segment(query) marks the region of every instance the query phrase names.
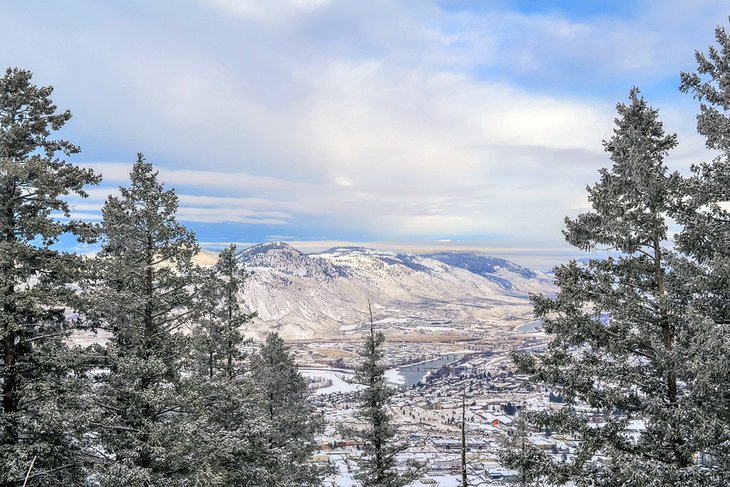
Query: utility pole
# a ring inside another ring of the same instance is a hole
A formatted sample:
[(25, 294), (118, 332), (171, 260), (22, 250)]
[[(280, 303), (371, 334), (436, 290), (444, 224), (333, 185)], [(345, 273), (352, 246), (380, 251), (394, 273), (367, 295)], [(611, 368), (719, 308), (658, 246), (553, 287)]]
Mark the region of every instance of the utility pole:
[(462, 406), (461, 429), (461, 463), (462, 483), (462, 487), (468, 487), (467, 473), (466, 450), (466, 440), (465, 417), (465, 402), (466, 390), (464, 390), (462, 394)]

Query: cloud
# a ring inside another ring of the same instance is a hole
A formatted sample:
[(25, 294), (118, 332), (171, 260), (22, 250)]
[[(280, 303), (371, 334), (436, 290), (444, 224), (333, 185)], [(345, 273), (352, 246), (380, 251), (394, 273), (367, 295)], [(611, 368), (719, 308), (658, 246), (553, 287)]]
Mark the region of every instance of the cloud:
[(288, 223), (290, 215), (283, 214), (272, 212), (259, 212), (238, 208), (194, 208), (182, 206), (178, 209), (177, 218), (182, 221), (216, 223), (227, 222), (272, 225), (280, 225)]
[[(290, 190), (301, 183), (274, 177), (258, 176), (243, 172), (226, 172), (211, 170), (181, 169), (155, 165), (155, 169), (159, 172), (159, 179), (162, 184), (178, 187), (186, 187), (190, 186), (203, 187), (249, 189), (254, 188), (268, 190)], [(105, 182), (127, 183), (133, 163), (103, 162), (86, 162), (79, 165), (89, 168), (102, 175)]]
[(596, 180), (598, 168), (608, 164), (600, 142), (611, 135), (615, 104), (634, 83), (646, 84), (645, 96), (660, 103), (669, 131), (680, 131), (680, 145), (671, 162), (682, 170), (703, 157), (703, 141), (692, 134), (694, 122), (688, 105), (663, 88), (683, 69), (693, 69), (692, 53), (711, 41), (714, 24), (725, 20), (724, 2), (642, 2), (628, 15), (571, 15), (570, 10), (521, 11), (499, 2), (480, 9), (448, 9), (437, 3), (409, 4), (376, 0), (371, 2), (210, 0), (191, 2), (130, 2), (120, 5), (77, 0), (61, 6), (54, 3), (0, 6), (6, 27), (0, 34), (0, 54), (11, 63), (31, 67), (39, 84), (56, 84), (55, 101), (76, 114), (63, 133), (86, 149), (77, 160), (105, 175), (104, 187), (92, 190), (90, 199), (76, 204), (76, 210), (90, 217), (116, 185), (125, 185), (135, 153), (140, 150), (160, 169), (160, 180), (180, 194), (180, 217), (183, 221), (272, 227), (270, 231), (302, 238), (311, 223), (322, 236), (355, 234), (377, 240), (497, 239), (515, 245), (560, 243), (563, 217), (583, 210), (585, 186)]
[(269, 0), (265, 2), (254, 0), (206, 0), (207, 3), (228, 13), (247, 19), (272, 21), (285, 16), (296, 15), (309, 10), (325, 6), (331, 2), (328, 0)]
[[(207, 196), (182, 194), (178, 193), (179, 206), (176, 216), (180, 221), (189, 222), (221, 223), (228, 222), (243, 223), (261, 225), (287, 225), (293, 218), (292, 211), (301, 209), (296, 203), (288, 202), (271, 201), (259, 198), (240, 198)], [(118, 195), (118, 190), (110, 187), (89, 189), (89, 197), (84, 199), (74, 197), (71, 201), (73, 217), (79, 219), (96, 220), (100, 219), (101, 209), (109, 195)]]

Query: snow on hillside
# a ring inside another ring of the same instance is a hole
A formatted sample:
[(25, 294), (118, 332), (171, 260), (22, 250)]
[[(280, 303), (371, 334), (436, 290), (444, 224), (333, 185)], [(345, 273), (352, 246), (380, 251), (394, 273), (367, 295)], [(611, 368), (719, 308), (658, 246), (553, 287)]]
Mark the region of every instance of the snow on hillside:
[(507, 319), (525, 315), (529, 312), (528, 292), (553, 292), (547, 277), (505, 261), (493, 270), (494, 279), (466, 268), (426, 256), (393, 253), (357, 247), (334, 248), (317, 254), (305, 254), (284, 243), (274, 242), (254, 246), (240, 252), (239, 259), (250, 274), (243, 289), (243, 298), (248, 308), (258, 311), (253, 333), (276, 329), (286, 337), (307, 338), (335, 336), (348, 332), (358, 333), (367, 320), (367, 299), (373, 304), (374, 319), (384, 327), (402, 331), (425, 330), (446, 332), (475, 326), (480, 327), (499, 326)]
[(434, 259), (456, 267), (462, 268), (479, 275), (498, 284), (508, 291), (525, 296), (531, 293), (540, 293), (545, 292), (546, 288), (552, 286), (552, 278), (542, 272), (529, 269), (504, 259), (493, 257), (481, 252), (452, 251), (427, 254), (422, 254), (422, 256)]

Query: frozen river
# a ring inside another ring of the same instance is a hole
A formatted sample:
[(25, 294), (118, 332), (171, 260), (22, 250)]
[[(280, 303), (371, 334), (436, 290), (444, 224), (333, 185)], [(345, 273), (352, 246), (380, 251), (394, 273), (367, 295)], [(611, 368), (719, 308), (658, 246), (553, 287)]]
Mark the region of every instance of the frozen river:
[[(423, 380), (430, 371), (438, 369), (443, 366), (457, 361), (464, 356), (460, 354), (448, 354), (434, 359), (393, 369), (386, 370), (385, 375), (387, 382), (393, 386), (403, 386), (410, 387)], [(332, 381), (331, 385), (315, 390), (312, 394), (319, 395), (339, 392), (343, 393), (354, 391), (362, 388), (362, 386), (347, 382), (354, 376), (352, 371), (341, 369), (331, 369), (299, 368), (300, 373), (305, 377), (322, 378)]]
[(316, 369), (300, 368), (299, 370), (303, 377), (321, 378), (331, 380), (332, 384), (329, 386), (317, 389), (312, 393), (315, 395), (335, 393), (340, 392), (342, 393), (354, 391), (363, 387), (346, 381), (354, 376), (352, 371), (336, 369)]

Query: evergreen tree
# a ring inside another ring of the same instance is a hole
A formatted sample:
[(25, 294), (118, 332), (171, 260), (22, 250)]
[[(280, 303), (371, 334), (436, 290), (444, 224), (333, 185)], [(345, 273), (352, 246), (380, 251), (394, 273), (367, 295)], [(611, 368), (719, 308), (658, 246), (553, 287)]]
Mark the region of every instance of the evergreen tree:
[(2, 403), (0, 411), (0, 485), (7, 487), (21, 485), (31, 462), (35, 459), (27, 485), (71, 485), (79, 481), (81, 473), (77, 455), (80, 442), (75, 430), (77, 417), (72, 410), (78, 400), (79, 386), (71, 367), (77, 361), (63, 342), (73, 324), (65, 319), (65, 309), (77, 306), (76, 295), (68, 284), (75, 282), (82, 262), (77, 256), (54, 250), (53, 245), (66, 233), (86, 242), (95, 236), (92, 226), (70, 219), (70, 204), (64, 197), (70, 194), (86, 197), (84, 185), (99, 183), (100, 178), (91, 172), (56, 158), (57, 153), (72, 155), (80, 150), (68, 141), (51, 139), (51, 134), (62, 127), (72, 116), (68, 111), (59, 113), (51, 100), (52, 87), (38, 87), (32, 84), (30, 71), (12, 68), (0, 80), (0, 341), (2, 352), (0, 363), (0, 382), (2, 389)]
[(242, 362), (245, 357), (241, 347), (246, 343), (241, 329), (255, 315), (244, 312), (237, 296), (242, 287), (245, 274), (235, 258), (235, 246), (231, 245), (221, 253), (216, 264), (206, 277), (198, 297), (200, 311), (197, 325), (192, 334), (194, 372), (187, 381), (197, 425), (195, 451), (197, 462), (193, 480), (197, 485), (222, 486), (252, 485), (265, 476), (265, 469), (256, 463), (259, 459), (257, 441), (266, 429), (263, 417), (259, 414), (255, 394), (255, 378), (245, 376)]
[(504, 443), (504, 448), (500, 453), (500, 461), (517, 471), (517, 475), (510, 479), (509, 485), (517, 485), (524, 487), (535, 485), (536, 480), (547, 475), (554, 468), (548, 457), (544, 454), (530, 441), (528, 425), (524, 417), (519, 416), (510, 430), (510, 435)]
[(265, 426), (255, 443), (259, 458), (255, 461), (264, 469), (262, 477), (256, 485), (271, 487), (300, 487), (321, 485), (325, 470), (311, 463), (311, 458), (317, 447), (315, 436), (322, 433), (324, 429), (323, 417), (308, 400), (308, 391), (306, 382), (297, 369), (291, 353), (277, 333), (270, 333), (261, 347), (251, 358), (250, 375), (255, 391), (255, 401)]
[(717, 152), (713, 162), (696, 165), (684, 188), (682, 201), (676, 218), (684, 227), (677, 239), (677, 247), (685, 256), (675, 263), (677, 277), (675, 285), (682, 293), (687, 316), (692, 325), (691, 331), (683, 336), (691, 354), (685, 379), (694, 396), (698, 409), (698, 434), (704, 441), (701, 456), (707, 467), (705, 483), (716, 485), (730, 485), (730, 371), (730, 249), (730, 105), (730, 38), (724, 28), (718, 27), (715, 32), (718, 47), (710, 46), (706, 55), (697, 51), (697, 73), (682, 73), (681, 91), (691, 93), (700, 103), (700, 112), (697, 118), (697, 132), (705, 137), (707, 148)]
[(382, 361), (383, 355), (382, 346), (385, 340), (383, 332), (375, 332), (370, 309), (370, 329), (361, 352), (362, 362), (355, 374), (353, 382), (366, 387), (360, 392), (358, 416), (365, 424), (364, 428), (353, 431), (354, 435), (362, 441), (362, 454), (358, 460), (359, 472), (355, 475), (363, 487), (403, 487), (420, 477), (422, 465), (411, 463), (401, 473), (398, 469), (397, 455), (406, 450), (408, 445), (398, 439), (397, 427), (393, 423), (388, 407), (394, 392), (386, 383)]
[(110, 196), (103, 207), (103, 246), (98, 258), (101, 279), (95, 291), (102, 325), (113, 334), (107, 347), (109, 374), (103, 380), (94, 401), (101, 415), (96, 426), (102, 454), (107, 458), (99, 467), (97, 483), (107, 486), (143, 486), (184, 484), (188, 470), (195, 467), (187, 449), (191, 433), (185, 421), (185, 396), (180, 387), (181, 370), (188, 352), (187, 338), (182, 333), (193, 311), (193, 278), (195, 274), (192, 259), (198, 248), (193, 234), (175, 220), (178, 198), (173, 190), (164, 190), (151, 164), (140, 154), (132, 169), (130, 186), (121, 188), (119, 197)]
[(238, 375), (238, 364), (244, 357), (242, 347), (246, 341), (241, 330), (256, 314), (243, 311), (238, 295), (242, 288), (246, 273), (236, 260), (235, 254), (236, 248), (233, 244), (222, 251), (214, 268), (209, 272), (198, 298), (200, 305), (200, 316), (193, 334), (193, 347), (198, 356), (197, 361), (211, 380), (218, 374), (224, 374), (229, 380)]
[[(667, 248), (667, 215), (672, 214), (681, 179), (677, 174), (668, 175), (662, 159), (677, 143), (674, 135), (665, 135), (656, 110), (650, 108), (634, 88), (630, 94), (630, 105), (619, 104), (614, 136), (603, 144), (613, 163), (612, 170), (601, 170), (601, 180), (587, 192), (594, 211), (566, 221), (566, 241), (583, 250), (607, 249), (619, 254), (617, 258), (591, 259), (585, 264), (571, 263), (554, 269), (559, 292), (555, 298), (535, 297), (535, 312), (553, 338), (544, 356), (538, 362), (533, 356), (515, 356), (522, 367), (533, 372), (535, 381), (550, 386), (565, 398), (566, 408), (538, 413), (531, 416), (534, 425), (569, 434), (581, 440), (574, 457), (547, 470), (554, 481), (572, 480), (579, 485), (671, 486), (691, 485), (698, 472), (693, 457), (698, 447), (692, 432), (696, 409), (681, 377), (688, 353), (679, 337), (687, 328), (675, 294), (667, 284), (670, 277)], [(604, 423), (597, 425), (574, 410), (577, 404), (585, 404), (607, 415)], [(625, 429), (630, 417), (644, 421), (646, 429), (634, 440)], [(610, 467), (591, 460), (597, 453), (611, 457)], [(609, 415), (617, 409), (625, 414)]]

